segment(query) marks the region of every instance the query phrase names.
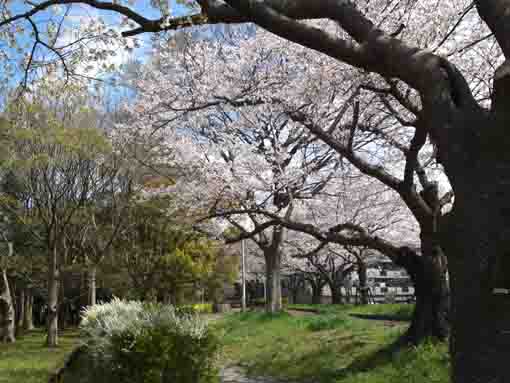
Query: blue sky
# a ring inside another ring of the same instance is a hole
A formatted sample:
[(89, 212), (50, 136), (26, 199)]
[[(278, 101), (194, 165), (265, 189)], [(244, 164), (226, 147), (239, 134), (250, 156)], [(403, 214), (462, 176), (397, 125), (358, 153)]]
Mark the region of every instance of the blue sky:
[[(98, 10), (85, 5), (76, 4), (72, 6), (64, 23), (63, 26), (69, 28), (77, 27), (78, 23), (82, 23), (94, 18), (101, 17), (108, 25), (117, 30), (126, 30), (120, 26), (121, 16), (113, 12)], [(21, 50), (8, 47), (5, 41), (0, 41), (0, 49), (8, 54), (12, 63), (21, 59), (25, 53), (30, 52), (34, 38), (30, 37), (31, 27), (27, 20), (21, 20), (18, 25), (25, 27), (25, 33), (17, 33), (17, 45)], [(45, 32), (48, 26), (52, 23), (56, 25), (61, 21), (64, 10), (64, 6), (58, 9), (54, 8), (40, 13), (33, 16), (32, 19), (37, 26), (41, 33)], [(135, 57), (137, 60), (144, 61), (148, 52), (147, 48), (150, 47), (150, 34), (144, 34), (136, 37), (143, 47), (134, 50), (131, 54), (124, 52), (119, 54), (115, 60), (115, 64), (120, 64), (123, 60), (127, 60), (130, 56)], [(131, 7), (148, 18), (155, 19), (161, 17), (159, 11), (150, 5), (150, 0), (136, 0)], [(175, 2), (175, 0), (169, 0), (173, 15), (177, 16), (181, 16), (190, 12), (189, 8)], [(13, 14), (16, 14), (24, 12), (31, 8), (21, 0), (12, 1), (10, 8)], [(19, 82), (23, 77), (23, 72), (18, 68), (15, 77), (9, 77), (8, 84), (12, 86)], [(41, 58), (49, 53), (46, 49), (40, 46), (37, 51), (36, 57)], [(5, 65), (0, 65), (0, 76), (5, 78), (7, 62)]]

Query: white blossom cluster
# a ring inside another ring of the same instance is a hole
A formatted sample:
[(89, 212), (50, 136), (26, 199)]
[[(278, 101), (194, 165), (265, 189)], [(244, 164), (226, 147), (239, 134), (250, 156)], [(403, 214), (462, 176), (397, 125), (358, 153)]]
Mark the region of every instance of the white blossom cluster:
[[(89, 341), (87, 345), (91, 354), (107, 359), (112, 357), (112, 338), (128, 333), (133, 340), (146, 329), (150, 327), (171, 326), (179, 333), (187, 335), (195, 339), (200, 339), (205, 335), (207, 328), (206, 322), (196, 315), (190, 314), (178, 314), (172, 305), (148, 305), (138, 301), (126, 301), (115, 297), (111, 302), (97, 304), (86, 308), (82, 311), (80, 328)], [(129, 351), (129, 347), (124, 351)]]

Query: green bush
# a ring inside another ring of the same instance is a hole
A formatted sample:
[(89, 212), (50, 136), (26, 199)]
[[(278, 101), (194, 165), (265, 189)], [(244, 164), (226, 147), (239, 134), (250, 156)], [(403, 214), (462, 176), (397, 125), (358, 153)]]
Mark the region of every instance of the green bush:
[(194, 304), (178, 306), (180, 307), (177, 309), (184, 313), (208, 314), (213, 312), (213, 307), (212, 303), (198, 303), (200, 304)]
[[(217, 376), (213, 363), (219, 342), (203, 321), (196, 315), (187, 313), (177, 312), (173, 306), (156, 304), (145, 305), (139, 302), (127, 302), (115, 300), (110, 303), (93, 306), (84, 311), (81, 327), (88, 339), (88, 353), (95, 367), (90, 378), (91, 382), (103, 381), (127, 383), (207, 383), (215, 381)], [(101, 379), (96, 378), (100, 375)]]
[(256, 306), (264, 306), (265, 304), (266, 303), (264, 298), (255, 298), (257, 299), (253, 299), (250, 303)]

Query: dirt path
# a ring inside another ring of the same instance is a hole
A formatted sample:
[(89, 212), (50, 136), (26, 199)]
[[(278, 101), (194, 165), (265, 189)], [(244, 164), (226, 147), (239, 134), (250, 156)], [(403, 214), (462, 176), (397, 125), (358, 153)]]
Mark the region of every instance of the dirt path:
[(409, 319), (397, 316), (389, 315), (364, 314), (350, 313), (349, 316), (359, 319), (363, 320), (379, 322), (384, 325), (390, 327), (401, 326), (406, 325), (410, 323)]
[(286, 312), (293, 316), (308, 316), (319, 315), (319, 313), (315, 311), (311, 310), (301, 310), (291, 309), (287, 309)]

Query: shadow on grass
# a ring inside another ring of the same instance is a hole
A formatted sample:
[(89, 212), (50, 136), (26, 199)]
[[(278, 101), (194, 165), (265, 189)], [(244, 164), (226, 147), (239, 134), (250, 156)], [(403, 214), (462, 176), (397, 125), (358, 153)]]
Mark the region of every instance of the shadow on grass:
[(254, 310), (243, 313), (239, 313), (233, 314), (232, 319), (236, 320), (240, 322), (252, 322), (256, 323), (272, 321), (277, 319), (288, 318), (292, 316), (286, 312), (272, 313), (267, 313), (262, 311)]
[[(403, 342), (401, 337), (389, 344), (371, 352), (363, 353), (363, 349), (373, 343), (373, 339), (367, 338), (361, 335), (352, 334), (341, 339), (332, 339), (325, 344), (320, 349), (300, 355), (298, 358), (288, 358), (284, 357), (285, 349), (263, 355), (258, 355), (256, 363), (247, 366), (248, 374), (255, 375), (267, 374), (286, 378), (290, 381), (303, 382), (337, 383), (344, 379), (363, 373), (393, 365), (396, 355), (409, 347), (407, 343)], [(347, 361), (345, 366), (339, 365), (338, 355), (355, 355), (353, 360)]]
[(347, 376), (370, 371), (377, 368), (392, 364), (394, 356), (407, 347), (409, 347), (408, 344), (404, 342), (402, 336), (390, 344), (370, 354), (359, 357), (346, 367), (335, 372), (332, 378), (337, 379), (348, 377)]
[[(251, 375), (258, 376), (273, 376), (295, 382), (334, 383), (370, 382), (377, 383), (445, 381), (448, 380), (427, 380), (427, 371), (433, 368), (446, 371), (444, 362), (441, 358), (446, 354), (444, 347), (410, 347), (405, 340), (405, 327), (397, 323), (381, 323), (358, 320), (349, 316), (345, 310), (338, 310), (324, 315), (290, 316), (286, 314), (269, 315), (262, 312), (235, 314), (228, 318), (225, 334), (229, 355)], [(385, 313), (374, 313), (374, 315), (385, 315)]]
[(384, 314), (364, 314), (350, 313), (349, 316), (360, 319), (373, 320), (391, 321), (400, 322), (409, 322), (411, 318), (410, 318), (406, 315), (402, 315), (396, 314), (398, 315)]

